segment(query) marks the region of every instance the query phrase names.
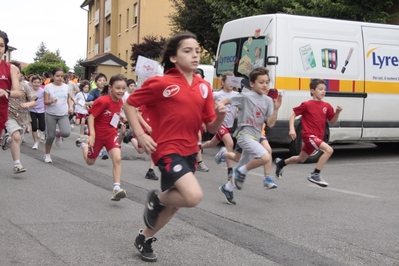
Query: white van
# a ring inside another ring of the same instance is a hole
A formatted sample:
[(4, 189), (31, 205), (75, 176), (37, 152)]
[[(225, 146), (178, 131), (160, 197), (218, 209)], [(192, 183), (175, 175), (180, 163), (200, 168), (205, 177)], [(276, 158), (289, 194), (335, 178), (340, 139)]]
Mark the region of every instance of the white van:
[[(267, 137), (272, 146), (287, 146), (293, 155), (299, 154), (302, 143), (300, 118), (296, 124), (298, 140), (292, 141), (289, 136), (289, 118), (293, 111), (293, 107), (297, 106), (302, 102), (310, 99), (309, 85), (311, 78), (321, 78), (327, 82), (327, 92), (324, 100), (330, 103), (334, 108), (339, 104), (344, 108), (338, 123), (333, 126), (327, 124), (325, 140), (330, 143), (359, 142), (371, 142), (384, 147), (393, 146), (399, 142), (399, 26), (322, 18), (280, 14), (269, 14), (236, 19), (225, 24), (221, 33), (215, 71), (215, 79), (226, 71), (233, 71), (236, 76), (247, 78), (252, 67), (265, 66), (270, 70), (271, 87), (283, 93), (283, 103), (279, 111), (277, 123), (273, 128), (267, 128)], [(319, 157), (321, 152), (314, 152), (307, 162), (315, 162)]]
[(197, 66), (204, 71), (204, 78), (211, 86), (213, 89), (213, 85), (214, 75), (215, 69), (213, 65), (209, 65), (201, 64)]
[[(202, 69), (204, 73), (204, 80), (206, 80), (211, 85), (211, 89), (214, 81), (214, 77), (215, 69), (213, 65), (199, 64), (198, 67)], [(159, 76), (163, 76), (164, 68), (160, 65), (158, 65), (157, 75)], [(145, 78), (144, 80), (140, 80), (137, 82), (140, 82), (140, 85), (144, 82)]]

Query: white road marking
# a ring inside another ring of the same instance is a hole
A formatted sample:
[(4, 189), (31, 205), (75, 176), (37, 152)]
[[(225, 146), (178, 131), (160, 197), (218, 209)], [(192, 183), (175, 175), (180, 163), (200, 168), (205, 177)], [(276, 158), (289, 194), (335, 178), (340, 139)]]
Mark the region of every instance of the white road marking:
[[(373, 165), (378, 164), (398, 164), (398, 162), (396, 161), (375, 161), (374, 159), (373, 164)], [(369, 161), (368, 163), (348, 163), (344, 164), (342, 163), (338, 163), (339, 166), (346, 166), (363, 165), (370, 165)], [(337, 163), (335, 161), (334, 163), (330, 163), (330, 165), (333, 164)]]
[[(360, 196), (368, 198), (380, 198), (377, 196), (372, 195), (361, 193), (360, 193), (352, 191), (345, 190), (332, 188), (330, 187), (325, 187), (327, 188), (322, 188), (324, 190), (328, 190), (342, 193), (349, 194), (357, 196)], [(318, 185), (309, 184), (308, 186), (314, 187), (317, 188), (321, 188)]]
[[(331, 191), (343, 193), (352, 195), (364, 197), (369, 198), (380, 198), (377, 196), (351, 191), (339, 189), (329, 187), (323, 188), (321, 188), (317, 185), (313, 184), (309, 184), (308, 186), (318, 188), (325, 190), (329, 190)], [(261, 177), (265, 176), (263, 174), (259, 174), (254, 172), (249, 172), (248, 174), (255, 176), (259, 176)], [(222, 167), (226, 169), (228, 168), (224, 167)], [(396, 161), (395, 163), (397, 163)]]

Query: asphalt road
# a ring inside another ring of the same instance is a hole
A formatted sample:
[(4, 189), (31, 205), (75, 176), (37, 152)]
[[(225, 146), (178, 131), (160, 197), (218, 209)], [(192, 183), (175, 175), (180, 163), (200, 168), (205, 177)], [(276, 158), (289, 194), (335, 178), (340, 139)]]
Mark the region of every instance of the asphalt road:
[[(158, 235), (153, 247), (158, 256), (157, 265), (399, 265), (399, 175), (398, 151), (382, 150), (370, 144), (334, 146), (335, 152), (322, 172), (324, 179), (331, 185), (327, 188), (317, 187), (306, 180), (307, 175), (314, 168), (315, 164), (301, 164), (286, 166), (282, 180), (276, 180), (279, 187), (273, 190), (264, 190), (262, 186), (262, 169), (253, 170), (247, 176), (243, 190), (235, 192), (236, 206), (228, 205), (217, 188), (226, 181), (226, 165), (217, 165), (212, 161), (217, 148), (205, 150), (203, 157), (211, 172), (196, 174), (204, 191), (204, 199), (196, 208), (180, 210), (169, 224)], [(76, 127), (71, 137), (65, 140), (61, 148), (53, 147), (52, 156), (53, 164), (46, 164), (42, 161), (44, 145), (36, 151), (31, 149), (32, 141), (30, 136), (26, 136), (26, 143), (21, 146), (21, 160), (28, 172), (16, 175), (12, 171), (12, 161), (10, 151), (0, 151), (0, 265), (147, 265), (132, 245), (138, 231), (143, 226), (142, 213), (147, 191), (159, 187), (159, 182), (143, 179), (149, 164), (147, 155), (140, 155), (130, 146), (124, 145), (122, 149), (123, 186), (128, 192), (128, 198), (116, 203), (110, 200), (113, 181), (111, 177), (112, 165), (110, 160), (104, 161), (99, 159), (94, 166), (87, 166), (83, 160), (80, 149), (74, 146), (78, 131)], [(288, 157), (287, 150), (275, 149), (273, 156)]]

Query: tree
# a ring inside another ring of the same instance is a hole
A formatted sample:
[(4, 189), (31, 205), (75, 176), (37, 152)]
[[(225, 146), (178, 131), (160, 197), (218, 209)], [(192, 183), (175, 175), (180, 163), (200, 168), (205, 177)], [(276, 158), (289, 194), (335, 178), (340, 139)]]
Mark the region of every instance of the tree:
[(55, 67), (61, 67), (65, 73), (67, 73), (68, 69), (66, 65), (60, 64), (53, 64), (42, 62), (36, 62), (38, 63), (33, 63), (24, 68), (23, 71), (25, 75), (34, 74), (40, 75), (41, 77), (43, 72), (47, 72), (51, 73), (52, 71)]
[(323, 17), (369, 22), (386, 23), (392, 18), (397, 16), (399, 13), (392, 13), (391, 9), (396, 1), (397, 4), (399, 2), (396, 0), (385, 1), (371, 0), (366, 1), (362, 0), (342, 0), (338, 1), (326, 0), (321, 0), (317, 1), (293, 1), (292, 5), (284, 7), (284, 11), (291, 14), (306, 15), (310, 16)]
[(220, 33), (224, 24), (229, 21), (243, 17), (256, 15), (282, 12), (292, 14), (342, 19), (373, 22), (387, 23), (390, 19), (399, 17), (398, 13), (392, 13), (391, 9), (395, 3), (399, 3), (399, 0), (389, 0), (385, 1), (375, 0), (266, 0), (220, 0), (216, 1), (212, 0), (170, 0), (176, 12), (170, 15), (171, 23), (174, 32), (178, 32), (184, 30), (190, 31), (197, 35), (198, 39), (200, 45), (211, 54), (216, 54)]
[(216, 54), (219, 38), (219, 33), (218, 28), (213, 26), (214, 16), (217, 9), (213, 8), (213, 6), (204, 0), (198, 0), (194, 1), (190, 0), (170, 0), (176, 12), (170, 15), (171, 23), (174, 34), (181, 31), (189, 31), (195, 34), (201, 47), (206, 50), (209, 54), (214, 56)]
[(217, 1), (209, 0), (204, 0), (218, 11), (214, 14), (215, 22), (220, 29), (223, 24), (228, 21), (234, 19), (247, 16), (271, 13), (282, 12), (290, 14), (324, 17), (370, 22), (386, 23), (391, 19), (398, 16), (398, 13), (392, 13), (391, 9), (395, 3), (399, 3), (399, 0), (389, 0), (385, 1), (375, 0), (281, 0), (270, 0), (266, 1), (260, 0), (249, 0), (243, 1), (221, 0)]
[(50, 52), (47, 48), (44, 42), (41, 42), (36, 53), (36, 57), (34, 58), (34, 62), (40, 62), (42, 57), (43, 57), (43, 55), (49, 52)]
[(48, 52), (42, 56), (40, 62), (54, 64), (64, 64), (62, 59), (54, 53), (52, 52)]
[(137, 60), (139, 55), (152, 59), (157, 60), (159, 61), (163, 48), (166, 42), (166, 38), (162, 37), (148, 35), (148, 36), (143, 37), (143, 42), (141, 43), (133, 44), (132, 47), (132, 54), (130, 58), (132, 61), (131, 67), (135, 67)]
[(79, 77), (84, 77), (85, 73), (85, 68), (79, 64), (84, 61), (86, 60), (83, 58), (81, 58), (77, 60), (73, 68), (75, 72), (75, 75)]

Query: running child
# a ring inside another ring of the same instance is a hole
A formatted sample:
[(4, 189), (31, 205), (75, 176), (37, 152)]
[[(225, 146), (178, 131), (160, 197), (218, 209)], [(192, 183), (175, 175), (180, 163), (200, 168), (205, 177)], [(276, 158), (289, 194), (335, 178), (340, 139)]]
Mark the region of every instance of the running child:
[(26, 171), (26, 170), (22, 165), (20, 161), (20, 147), (23, 133), (30, 123), (30, 116), (28, 108), (35, 106), (37, 97), (35, 92), (23, 81), (24, 77), (21, 71), (21, 66), (19, 62), (14, 61), (10, 62), (18, 68), (19, 82), (21, 97), (16, 99), (14, 98), (9, 100), (8, 117), (6, 124), (7, 133), (5, 135), (3, 139), (2, 145), (3, 151), (11, 147), (11, 154), (14, 162), (13, 166), (13, 170), (14, 174), (22, 173)]
[(32, 89), (36, 94), (38, 98), (36, 100), (36, 105), (29, 109), (30, 113), (32, 130), (32, 135), (34, 143), (32, 147), (33, 151), (38, 149), (39, 141), (40, 136), (38, 134), (38, 130), (44, 133), (46, 128), (45, 121), (45, 117), (44, 94), (44, 90), (41, 86), (42, 82), (40, 75), (33, 75), (31, 78)]
[[(282, 96), (280, 95), (274, 103), (272, 99), (264, 94), (269, 90), (269, 71), (264, 67), (260, 67), (252, 70), (249, 75), (249, 80), (252, 90), (221, 101), (222, 103), (234, 105), (239, 109), (237, 129), (234, 135), (237, 139), (237, 143), (242, 149), (242, 155), (237, 166), (234, 170), (234, 177), (224, 185), (220, 186), (219, 189), (229, 204), (236, 204), (232, 193), (235, 186), (238, 190), (242, 190), (247, 173), (251, 170), (268, 163), (272, 158), (266, 148), (260, 143), (262, 127), (265, 120), (269, 126), (274, 126), (277, 118), (278, 110), (281, 105)], [(222, 152), (221, 157), (225, 157)]]
[(80, 142), (84, 134), (84, 130), (86, 123), (86, 118), (88, 114), (88, 108), (86, 100), (88, 96), (90, 87), (90, 84), (88, 80), (82, 80), (79, 84), (79, 91), (75, 94), (74, 98), (75, 106), (75, 117), (74, 121), (75, 125), (80, 125), (79, 134), (80, 134), (78, 140), (77, 138), (77, 142)]
[(126, 80), (124, 76), (120, 74), (111, 77), (109, 87), (109, 94), (103, 96), (95, 100), (89, 111), (88, 124), (88, 136), (82, 136), (81, 142), (77, 142), (76, 145), (81, 147), (83, 152), (83, 157), (88, 165), (93, 165), (103, 147), (105, 147), (109, 154), (113, 165), (113, 178), (114, 182), (113, 189), (113, 194), (111, 200), (118, 201), (126, 197), (126, 191), (120, 187), (121, 177), (121, 154), (120, 145), (118, 141), (118, 132), (117, 128), (121, 118), (120, 114), (123, 102), (122, 99), (126, 89)]
[(17, 67), (3, 60), (5, 54), (8, 50), (8, 44), (9, 40), (7, 34), (0, 30), (0, 75), (5, 78), (0, 78), (0, 135), (6, 126), (5, 125), (8, 119), (8, 106), (9, 98), (18, 98), (21, 96), (19, 84), (18, 69)]
[[(152, 243), (157, 239), (153, 236), (167, 224), (181, 207), (194, 207), (199, 204), (203, 196), (202, 190), (194, 174), (196, 167), (196, 156), (199, 150), (198, 143), (198, 133), (203, 121), (206, 125), (208, 131), (214, 133), (222, 124), (225, 114), (225, 109), (223, 105), (213, 100), (211, 87), (193, 72), (197, 67), (200, 61), (200, 48), (196, 36), (188, 31), (171, 37), (164, 46), (161, 63), (164, 68), (164, 76), (150, 78), (144, 82), (140, 89), (131, 94), (124, 105), (125, 112), (141, 146), (150, 154), (161, 172), (161, 193), (156, 190), (149, 191), (145, 207), (144, 216), (145, 228), (140, 230), (134, 244), (141, 254), (141, 258), (146, 261), (156, 261), (157, 257), (152, 248)], [(137, 115), (136, 108), (143, 105), (147, 107), (147, 112), (151, 122), (152, 132), (150, 136), (143, 131)]]
[[(201, 149), (205, 149), (214, 147), (218, 145), (223, 140), (224, 145), (219, 152), (233, 152), (234, 142), (230, 133), (232, 127), (238, 110), (236, 106), (232, 105), (226, 105), (226, 115), (222, 126), (218, 130), (212, 139), (206, 142), (201, 145)], [(228, 84), (227, 80), (227, 76), (231, 76), (234, 77), (234, 73), (229, 71), (221, 74), (221, 84), (222, 86), (220, 90), (213, 93), (214, 99), (216, 101), (220, 101), (224, 99), (229, 99), (233, 97), (238, 95), (238, 92), (234, 91), (232, 86)], [(233, 175), (233, 163), (231, 159), (226, 158), (227, 172), (227, 179), (230, 180)], [(216, 160), (216, 164), (220, 164), (222, 160)]]
[(301, 121), (302, 125), (302, 139), (304, 144), (299, 155), (284, 160), (278, 157), (275, 159), (276, 169), (275, 173), (277, 178), (281, 178), (283, 167), (287, 165), (301, 162), (305, 162), (308, 157), (316, 150), (321, 150), (323, 153), (319, 159), (313, 172), (311, 172), (307, 179), (311, 182), (323, 187), (327, 187), (329, 185), (320, 175), (321, 170), (333, 153), (333, 148), (323, 141), (326, 123), (328, 120), (332, 126), (337, 123), (342, 108), (339, 104), (335, 111), (329, 103), (323, 101), (326, 91), (326, 84), (324, 80), (320, 79), (312, 79), (310, 83), (310, 91), (312, 98), (311, 100), (304, 102), (299, 106), (293, 108), (294, 112), (291, 116), (289, 122), (289, 136), (294, 140), (297, 138), (294, 123), (297, 116), (302, 115)]
[[(69, 93), (69, 87), (63, 81), (64, 72), (61, 68), (57, 67), (52, 70), (53, 81), (45, 86), (44, 91), (44, 102), (46, 106), (46, 136), (44, 162), (47, 163), (51, 163), (52, 161), (50, 154), (54, 140), (57, 147), (61, 147), (64, 138), (69, 137), (71, 130), (69, 118), (69, 114), (73, 113), (73, 108), (72, 97)], [(56, 129), (58, 124), (59, 130)]]

